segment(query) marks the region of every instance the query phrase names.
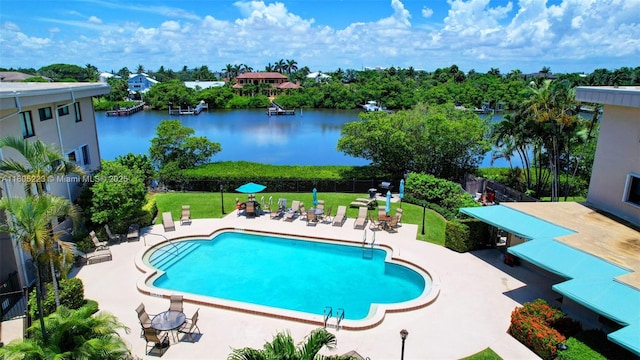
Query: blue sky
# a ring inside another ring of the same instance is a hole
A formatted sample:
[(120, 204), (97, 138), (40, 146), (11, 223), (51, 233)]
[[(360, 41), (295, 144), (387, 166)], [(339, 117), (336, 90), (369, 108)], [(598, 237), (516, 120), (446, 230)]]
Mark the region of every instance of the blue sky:
[(149, 70), (157, 70), (162, 64), (167, 69), (179, 70), (207, 65), (211, 71), (220, 71), (227, 64), (246, 64), (258, 70), (281, 59), (295, 59), (299, 67), (308, 66), (311, 71), (329, 72), (338, 69), (359, 69), (376, 66), (412, 67), (430, 71), (455, 64), (462, 70), (484, 72), (496, 67), (504, 74), (516, 68), (528, 74), (549, 66), (552, 72), (590, 72), (597, 68), (615, 69), (624, 66), (640, 66), (640, 0), (531, 0), (509, 1), (479, 0), (284, 0), (280, 1), (174, 0), (140, 1), (100, 0), (35, 1), (31, 0), (0, 0), (0, 67), (40, 67), (54, 63), (91, 64), (103, 71), (117, 71), (125, 66), (134, 72), (140, 64)]

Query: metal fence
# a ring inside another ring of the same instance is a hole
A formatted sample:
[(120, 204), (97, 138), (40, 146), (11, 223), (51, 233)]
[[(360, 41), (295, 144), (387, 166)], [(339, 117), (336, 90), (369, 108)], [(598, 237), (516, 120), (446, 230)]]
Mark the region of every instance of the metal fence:
[(469, 174), (465, 178), (464, 190), (473, 195), (478, 193), (483, 194), (492, 193), (496, 202), (537, 202), (541, 200), (527, 195), (526, 194), (507, 186), (489, 179), (479, 178)]
[(17, 272), (13, 272), (8, 277), (0, 286), (0, 301), (1, 317), (3, 321), (22, 316), (24, 316), (27, 309), (27, 288), (20, 288), (19, 281), (18, 282)]

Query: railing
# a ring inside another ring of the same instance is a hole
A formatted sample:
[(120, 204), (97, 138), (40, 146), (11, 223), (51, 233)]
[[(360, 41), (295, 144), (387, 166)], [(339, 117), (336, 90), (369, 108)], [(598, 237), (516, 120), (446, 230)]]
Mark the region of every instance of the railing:
[(345, 316), (345, 312), (343, 308), (338, 308), (336, 314), (336, 330), (339, 330), (341, 321), (343, 320)]
[[(375, 235), (376, 235), (375, 231), (372, 231), (373, 235), (372, 241), (369, 247), (367, 247), (368, 244), (366, 240), (366, 228), (364, 231), (362, 247), (362, 257), (365, 258), (372, 259), (373, 257), (373, 250), (375, 243)], [(368, 249), (368, 257), (365, 257), (365, 253), (366, 255)]]
[(328, 321), (332, 316), (332, 307), (328, 306), (327, 305), (324, 309), (324, 328), (328, 327), (327, 326)]
[[(177, 244), (173, 243), (169, 238), (168, 239), (165, 235), (157, 233), (146, 233), (142, 235), (144, 239), (144, 244), (146, 247), (146, 235), (154, 235), (163, 237), (166, 241), (166, 242), (170, 244), (175, 251), (175, 255), (178, 255), (179, 253), (179, 248), (175, 245)], [(166, 250), (161, 250), (164, 251)]]

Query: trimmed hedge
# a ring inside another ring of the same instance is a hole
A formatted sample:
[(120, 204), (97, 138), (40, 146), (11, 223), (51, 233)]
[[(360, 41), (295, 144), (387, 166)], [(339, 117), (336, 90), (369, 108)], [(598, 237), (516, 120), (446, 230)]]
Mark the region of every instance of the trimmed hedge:
[(547, 302), (542, 299), (538, 299), (534, 301), (526, 303), (521, 307), (514, 310), (511, 315), (511, 323), (508, 332), (515, 338), (533, 351), (542, 358), (551, 360), (556, 357), (558, 344), (565, 343), (566, 339), (559, 331), (552, 327), (555, 322), (565, 317), (564, 313), (558, 309), (551, 307)]
[(489, 225), (476, 219), (458, 219), (447, 222), (445, 232), (445, 247), (458, 252), (466, 252), (474, 250), (486, 248), (488, 239), (490, 235), (489, 230)]

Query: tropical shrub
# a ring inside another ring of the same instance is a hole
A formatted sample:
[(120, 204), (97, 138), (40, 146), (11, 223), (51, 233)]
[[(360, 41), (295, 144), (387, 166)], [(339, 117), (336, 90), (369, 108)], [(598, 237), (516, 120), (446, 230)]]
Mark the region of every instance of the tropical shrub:
[(424, 174), (412, 173), (407, 178), (405, 186), (405, 191), (407, 194), (406, 201), (420, 206), (423, 199), (428, 203), (430, 208), (436, 211), (449, 220), (456, 218), (461, 207), (474, 207), (481, 206), (471, 196), (463, 190), (460, 184), (447, 180), (438, 178), (429, 174)]
[[(72, 278), (68, 279), (60, 279), (58, 285), (60, 301), (60, 305), (72, 309), (78, 309), (86, 304), (84, 297), (84, 287), (82, 281), (78, 278)], [(52, 283), (47, 283), (46, 286), (45, 296), (42, 305), (44, 316), (47, 316), (56, 311), (55, 293)], [(36, 302), (36, 294), (35, 290), (30, 293), (29, 300), (29, 308), (30, 316), (34, 319), (38, 317), (38, 312)]]
[(565, 337), (552, 327), (552, 324), (565, 316), (561, 311), (550, 306), (542, 299), (538, 299), (532, 302), (526, 303), (521, 307), (514, 310), (511, 315), (511, 324), (509, 328), (509, 333), (515, 338), (535, 352), (539, 356), (544, 359), (554, 359), (557, 354), (557, 345), (567, 341)]

